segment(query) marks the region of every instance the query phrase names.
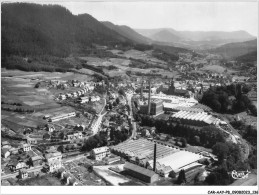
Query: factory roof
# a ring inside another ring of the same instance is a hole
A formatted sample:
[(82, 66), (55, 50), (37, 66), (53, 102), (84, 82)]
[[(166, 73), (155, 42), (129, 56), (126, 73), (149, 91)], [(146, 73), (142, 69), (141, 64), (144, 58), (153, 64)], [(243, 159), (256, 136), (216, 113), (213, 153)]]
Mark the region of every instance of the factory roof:
[(214, 117), (214, 116), (207, 114), (209, 113), (203, 112), (199, 112), (185, 111), (181, 110), (183, 111), (180, 111), (176, 113), (171, 115), (172, 118), (185, 119), (197, 121), (202, 121), (208, 124), (214, 124), (218, 122), (223, 122), (219, 119)]
[(145, 168), (139, 166), (128, 162), (126, 162), (125, 166), (124, 164), (124, 169), (128, 169), (139, 173), (149, 177), (151, 177), (157, 174), (155, 172)]
[[(173, 171), (177, 172), (183, 167), (197, 161), (202, 158), (204, 157), (202, 156), (191, 152), (185, 151), (181, 151), (174, 153), (165, 157), (157, 159), (156, 162), (158, 165), (162, 166), (164, 165), (165, 167), (169, 166), (171, 167)], [(148, 162), (151, 167), (153, 167), (153, 160), (148, 161)]]

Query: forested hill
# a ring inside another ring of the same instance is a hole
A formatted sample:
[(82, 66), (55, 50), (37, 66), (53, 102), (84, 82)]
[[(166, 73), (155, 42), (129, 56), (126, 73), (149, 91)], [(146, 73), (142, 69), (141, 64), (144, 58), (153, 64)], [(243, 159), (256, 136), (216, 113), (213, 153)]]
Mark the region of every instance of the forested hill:
[(1, 39), (2, 43), (2, 56), (18, 55), (22, 56), (29, 55), (52, 55), (62, 57), (68, 56), (69, 54), (81, 52), (90, 47), (92, 43), (106, 45), (127, 44), (131, 41), (116, 32), (108, 28), (91, 16), (87, 14), (77, 15), (79, 16), (73, 15), (70, 11), (63, 7), (56, 5), (43, 5), (24, 3), (6, 3), (1, 5), (2, 7), (2, 19), (1, 23), (2, 31), (2, 35)]
[(244, 42), (231, 43), (223, 45), (217, 48), (209, 50), (209, 52), (219, 54), (226, 58), (233, 58), (233, 59), (239, 56), (247, 54), (251, 52), (253, 52), (257, 51), (257, 39), (253, 39), (255, 40), (252, 40)]

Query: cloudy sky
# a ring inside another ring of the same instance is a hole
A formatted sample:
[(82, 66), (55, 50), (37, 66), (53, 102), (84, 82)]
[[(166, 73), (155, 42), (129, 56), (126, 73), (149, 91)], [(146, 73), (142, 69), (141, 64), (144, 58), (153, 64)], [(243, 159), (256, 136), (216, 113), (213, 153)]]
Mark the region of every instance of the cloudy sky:
[[(150, 28), (161, 28), (166, 27), (173, 28), (177, 30), (204, 31), (227, 31), (244, 30), (257, 37), (258, 23), (258, 5), (256, 1), (244, 2), (170, 2), (166, 1), (162, 2), (152, 1), (144, 1), (140, 2), (133, 1), (123, 2), (98, 2), (94, 1), (90, 2), (82, 2), (78, 1), (74, 2), (70, 1), (64, 2), (56, 1), (55, 4), (59, 4), (69, 9), (74, 14), (88, 13), (100, 21), (109, 21), (119, 25), (127, 25), (133, 28), (139, 28), (143, 29)], [(45, 5), (51, 2), (44, 2)]]

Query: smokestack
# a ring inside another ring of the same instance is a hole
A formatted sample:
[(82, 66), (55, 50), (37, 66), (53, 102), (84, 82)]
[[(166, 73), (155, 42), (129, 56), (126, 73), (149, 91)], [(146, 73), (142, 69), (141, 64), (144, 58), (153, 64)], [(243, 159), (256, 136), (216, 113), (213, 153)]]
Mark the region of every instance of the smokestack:
[(144, 80), (142, 80), (141, 87), (141, 93), (140, 96), (142, 100), (143, 98), (143, 88)]
[(149, 90), (148, 103), (148, 113), (146, 114), (150, 115), (151, 105), (151, 82), (149, 79)]
[(155, 173), (156, 169), (156, 142), (154, 145), (154, 153), (153, 166), (153, 170)]

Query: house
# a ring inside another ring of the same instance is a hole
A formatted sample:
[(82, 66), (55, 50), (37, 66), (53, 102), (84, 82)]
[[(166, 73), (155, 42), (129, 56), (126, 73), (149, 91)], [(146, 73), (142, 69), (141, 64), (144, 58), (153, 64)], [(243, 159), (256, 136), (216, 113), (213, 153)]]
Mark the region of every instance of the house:
[(27, 137), (27, 142), (28, 144), (33, 145), (37, 144), (37, 139), (29, 137)]
[(100, 97), (98, 96), (91, 96), (91, 102), (93, 102), (100, 101)]
[(2, 149), (4, 146), (11, 146), (9, 142), (7, 141), (3, 141), (1, 144)]
[(4, 158), (8, 158), (9, 157), (11, 153), (10, 154), (9, 149), (5, 148), (2, 148), (1, 150), (1, 154)]
[(80, 131), (84, 131), (85, 127), (84, 125), (79, 125), (79, 124), (75, 126), (74, 129), (75, 130)]
[(24, 179), (28, 178), (28, 171), (27, 173), (26, 169), (22, 168), (24, 169), (20, 169), (19, 172), (19, 177), (20, 179)]
[(43, 139), (46, 140), (50, 140), (51, 137), (49, 133), (45, 133), (43, 136)]
[(75, 139), (82, 139), (82, 133), (81, 132), (78, 132), (74, 133), (70, 133), (66, 135), (66, 139), (70, 141), (74, 140)]
[(45, 156), (47, 163), (44, 165), (46, 165), (45, 170), (46, 168), (49, 172), (53, 172), (56, 171), (61, 168), (61, 164), (62, 154), (59, 152), (55, 152), (53, 153), (49, 153), (45, 155)]
[(12, 160), (9, 164), (9, 166), (12, 172), (13, 170), (13, 172), (16, 171), (17, 171), (23, 168), (27, 168), (27, 167), (26, 163), (20, 160), (19, 161), (15, 159), (16, 160)]
[(75, 186), (79, 185), (78, 184), (75, 178), (73, 177), (72, 176), (69, 180), (69, 185)]
[(73, 95), (69, 93), (65, 95), (68, 97), (66, 98), (71, 98), (72, 96)]
[(34, 156), (29, 159), (30, 163), (34, 166), (38, 166), (42, 164), (42, 158), (39, 156)]
[(10, 149), (9, 152), (13, 155), (18, 154), (18, 148), (14, 148), (14, 147)]
[(91, 154), (90, 154), (93, 159), (98, 160), (98, 161), (103, 159), (103, 158), (108, 156), (109, 154), (110, 156), (110, 150), (107, 146), (103, 146), (105, 147), (96, 148), (91, 151)]
[(24, 152), (30, 151), (31, 149), (31, 145), (29, 144), (23, 144), (22, 147)]
[(59, 99), (64, 100), (66, 99), (66, 95), (63, 95), (63, 94), (59, 96)]
[(47, 124), (45, 130), (46, 128), (46, 131), (52, 132), (56, 129), (55, 128), (52, 124)]

